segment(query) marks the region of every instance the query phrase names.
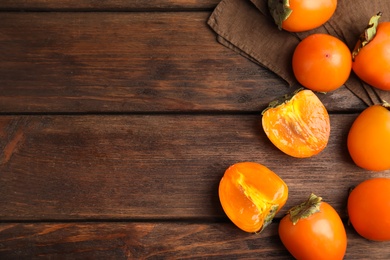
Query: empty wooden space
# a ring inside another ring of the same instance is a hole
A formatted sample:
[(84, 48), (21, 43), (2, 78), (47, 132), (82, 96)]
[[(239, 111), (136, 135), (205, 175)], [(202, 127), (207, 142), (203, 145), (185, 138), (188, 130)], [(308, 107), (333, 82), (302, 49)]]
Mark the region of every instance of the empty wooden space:
[[(347, 259), (390, 259), (390, 244), (366, 241), (349, 226), (345, 207), (349, 188), (370, 177), (390, 175), (389, 171), (376, 173), (364, 171), (353, 164), (346, 147), (346, 139), (349, 128), (359, 112), (367, 106), (344, 87), (331, 93), (318, 95), (330, 113), (331, 135), (327, 148), (319, 155), (306, 159), (292, 158), (277, 150), (266, 137), (261, 127), (261, 112), (271, 100), (295, 90), (274, 74), (219, 44), (206, 22), (218, 0), (139, 1), (66, 1), (4, 1), (0, 5), (0, 259), (177, 259), (190, 258), (205, 259), (292, 259), (280, 241), (277, 232), (278, 222), (288, 208), (304, 200), (312, 191), (334, 206), (345, 222), (348, 235)], [(254, 161), (264, 164), (282, 177), (289, 186), (289, 201), (273, 222), (262, 234), (249, 234), (238, 229), (226, 218), (218, 199), (218, 184), (226, 168), (239, 161)]]

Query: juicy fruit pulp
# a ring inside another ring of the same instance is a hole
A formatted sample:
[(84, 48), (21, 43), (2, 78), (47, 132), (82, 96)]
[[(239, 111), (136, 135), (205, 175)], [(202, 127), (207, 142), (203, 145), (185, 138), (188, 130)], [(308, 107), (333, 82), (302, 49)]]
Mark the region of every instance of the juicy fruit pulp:
[(290, 99), (279, 105), (269, 108), (263, 112), (262, 123), (263, 128), (266, 134), (273, 144), (282, 151), (287, 154), (294, 157), (301, 158), (310, 157), (319, 153), (325, 148), (328, 142), (330, 133), (330, 122), (328, 112), (322, 103), (312, 91), (308, 90), (301, 90)]
[(219, 196), (221, 204), (226, 214), (235, 225), (246, 232), (258, 232), (265, 228), (271, 221), (276, 213), (284, 206), (288, 196), (288, 187), (280, 177), (266, 167), (260, 164), (252, 162), (243, 162), (232, 165), (228, 168), (220, 182), (219, 189)]

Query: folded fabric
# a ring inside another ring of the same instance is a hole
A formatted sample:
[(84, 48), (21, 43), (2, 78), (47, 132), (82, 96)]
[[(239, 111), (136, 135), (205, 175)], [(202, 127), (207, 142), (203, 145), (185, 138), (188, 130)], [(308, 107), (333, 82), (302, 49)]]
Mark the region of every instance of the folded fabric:
[[(291, 66), (291, 59), (295, 48), (299, 41), (311, 34), (316, 33), (326, 33), (334, 36), (344, 41), (351, 50), (353, 49), (359, 36), (366, 26), (371, 16), (375, 15), (380, 10), (383, 14), (381, 21), (390, 21), (390, 5), (387, 1), (373, 0), (363, 0), (359, 1), (349, 0), (338, 1), (338, 5), (335, 13), (329, 21), (320, 27), (310, 31), (299, 33), (291, 33), (279, 30), (275, 24), (269, 13), (267, 0), (223, 0), (218, 5), (208, 20), (208, 24), (218, 34), (217, 38), (218, 42), (260, 65), (272, 71), (286, 82), (290, 86), (298, 84), (293, 74)], [(382, 98), (390, 103), (390, 92), (378, 90), (369, 86), (358, 79), (352, 72), (351, 76), (345, 84), (345, 86), (368, 105), (380, 103)]]
[(299, 42), (298, 38), (284, 31), (275, 30), (273, 21), (264, 16), (249, 1), (243, 0), (223, 0), (216, 8), (209, 19), (208, 23), (218, 35), (218, 41), (228, 47), (261, 65), (269, 69), (278, 75), (290, 85), (297, 84), (291, 69), (291, 56), (296, 46)]

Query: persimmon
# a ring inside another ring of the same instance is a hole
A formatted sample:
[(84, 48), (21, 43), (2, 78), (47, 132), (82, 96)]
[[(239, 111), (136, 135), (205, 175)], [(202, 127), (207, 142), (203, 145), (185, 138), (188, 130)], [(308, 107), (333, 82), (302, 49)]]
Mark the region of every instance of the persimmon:
[(269, 139), (278, 149), (291, 156), (301, 158), (310, 157), (319, 153), (327, 146), (330, 134), (330, 122), (328, 113), (325, 107), (319, 98), (310, 90), (299, 90), (291, 95), (283, 98), (283, 100), (278, 100), (270, 103), (269, 107), (262, 112), (262, 124), (264, 131)]
[(372, 178), (359, 183), (349, 194), (347, 207), (350, 222), (359, 235), (367, 239), (377, 241), (390, 241), (390, 178)]
[(259, 232), (265, 228), (271, 222), (275, 215), (284, 205), (288, 197), (288, 188), (285, 182), (275, 173), (263, 165), (255, 162), (240, 162), (229, 167), (225, 172), (219, 184), (219, 198), (224, 211), (230, 220), (239, 228), (247, 232)]
[(272, 16), (279, 29), (283, 29), (292, 32), (298, 32), (307, 31), (318, 27), (327, 22), (333, 15), (337, 7), (337, 0), (282, 0), (268, 0), (268, 6)]
[(378, 23), (382, 13), (379, 13), (370, 19), (368, 26), (359, 39), (353, 52), (353, 61), (352, 68), (355, 73), (360, 79), (374, 87), (384, 90), (390, 90), (390, 51), (389, 53), (390, 45), (390, 22), (386, 22)]
[(292, 64), (293, 71), (297, 81), (305, 87), (315, 91), (323, 92), (327, 92), (335, 90), (343, 85), (349, 78), (352, 68), (352, 56), (350, 51), (346, 44), (339, 39), (333, 36), (325, 34), (312, 34), (301, 41), (297, 46), (293, 53)]
[(290, 209), (287, 215), (283, 217), (280, 222), (278, 231), (281, 241), (290, 253), (297, 259), (334, 260), (343, 258), (346, 252), (347, 244), (347, 237), (344, 225), (340, 217), (334, 208), (329, 204), (323, 201), (321, 197), (312, 194), (307, 201)]
[(350, 156), (356, 165), (364, 169), (374, 171), (381, 171), (390, 169), (390, 112), (386, 106), (390, 106), (385, 104), (383, 105), (373, 105), (367, 108), (361, 113), (359, 114), (353, 123), (349, 131), (347, 141), (347, 145)]

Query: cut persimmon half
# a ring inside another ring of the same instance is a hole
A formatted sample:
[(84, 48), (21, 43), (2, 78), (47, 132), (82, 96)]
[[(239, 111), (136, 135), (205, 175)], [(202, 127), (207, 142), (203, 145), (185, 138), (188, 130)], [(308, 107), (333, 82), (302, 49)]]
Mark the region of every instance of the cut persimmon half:
[(280, 150), (290, 156), (300, 158), (305, 158), (313, 156), (321, 152), (327, 145), (330, 134), (330, 122), (327, 110), (319, 98), (310, 90), (305, 89), (296, 91), (291, 95), (286, 96), (281, 100), (277, 100), (270, 103), (267, 109), (262, 112), (262, 125), (265, 133), (272, 143)]
[(229, 167), (222, 178), (219, 185), (219, 198), (224, 211), (231, 221), (239, 228), (246, 232), (257, 233), (261, 232), (266, 226), (270, 224), (275, 215), (286, 203), (288, 196), (288, 188), (285, 182), (275, 173), (263, 165), (255, 162), (239, 162)]

